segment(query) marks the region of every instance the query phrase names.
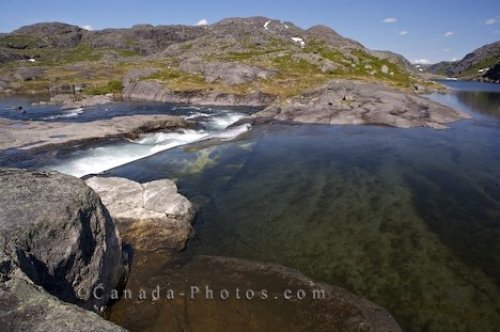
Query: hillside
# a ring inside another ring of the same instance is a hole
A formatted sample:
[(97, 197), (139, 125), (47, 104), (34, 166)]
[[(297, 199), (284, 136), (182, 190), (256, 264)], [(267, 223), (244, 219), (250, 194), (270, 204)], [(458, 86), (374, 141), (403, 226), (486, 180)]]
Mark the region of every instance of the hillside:
[(59, 92), (75, 88), (85, 90), (87, 94), (102, 94), (121, 91), (123, 87), (134, 81), (151, 81), (177, 92), (214, 91), (239, 95), (257, 93), (279, 98), (292, 97), (306, 90), (320, 86), (333, 79), (343, 78), (382, 81), (399, 89), (413, 89), (414, 85), (424, 83), (410, 67), (406, 59), (393, 53), (369, 50), (359, 43), (343, 37), (327, 26), (318, 25), (305, 30), (291, 23), (260, 17), (245, 18), (228, 18), (209, 26), (166, 26), (136, 25), (129, 29), (106, 29), (98, 31), (88, 31), (75, 26), (62, 23), (40, 23), (23, 27), (8, 34), (0, 34), (0, 92), (9, 93)]
[(428, 67), (428, 71), (435, 74), (464, 79), (484, 79), (494, 81), (500, 81), (500, 76), (498, 73), (498, 69), (492, 69), (500, 64), (500, 41), (480, 47), (467, 55), (462, 60), (451, 62), (440, 62)]

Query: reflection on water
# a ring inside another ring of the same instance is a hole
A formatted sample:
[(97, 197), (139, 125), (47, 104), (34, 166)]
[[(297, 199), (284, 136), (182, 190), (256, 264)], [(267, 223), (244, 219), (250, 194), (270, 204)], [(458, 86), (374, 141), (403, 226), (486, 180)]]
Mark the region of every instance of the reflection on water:
[(456, 96), (459, 102), (465, 106), (479, 112), (483, 113), (500, 118), (500, 93), (490, 92), (466, 91), (457, 91)]

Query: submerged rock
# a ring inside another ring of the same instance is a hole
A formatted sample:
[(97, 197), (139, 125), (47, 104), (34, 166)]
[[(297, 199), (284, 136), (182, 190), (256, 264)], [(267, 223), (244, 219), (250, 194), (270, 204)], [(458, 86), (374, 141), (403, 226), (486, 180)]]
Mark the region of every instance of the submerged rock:
[[(158, 264), (158, 257), (152, 257), (149, 261), (143, 257), (136, 257), (143, 264), (136, 268), (137, 275), (131, 278), (127, 289), (132, 295), (132, 299), (124, 298), (114, 305), (109, 319), (131, 330), (170, 331), (221, 331), (229, 328), (235, 331), (378, 331), (390, 332), (402, 330), (397, 323), (385, 309), (344, 289), (322, 283), (316, 283), (299, 272), (276, 264), (267, 264), (231, 258), (208, 256), (197, 256), (181, 267), (177, 267), (161, 271), (156, 275), (150, 274)], [(141, 288), (148, 294), (146, 299), (141, 301), (134, 300)], [(155, 288), (158, 298), (152, 300)], [(166, 281), (164, 275), (169, 275)]]
[(86, 309), (101, 308), (107, 304), (109, 297), (96, 298), (92, 296), (92, 291), (101, 284), (105, 292), (118, 287), (123, 283), (126, 274), (121, 239), (107, 211), (96, 194), (80, 179), (54, 172), (30, 172), (12, 169), (0, 169), (0, 246), (3, 250), (1, 276), (3, 280), (10, 280), (17, 270), (21, 270), (36, 284), (43, 287), (47, 292), (64, 301), (77, 304)]
[(180, 250), (184, 249), (186, 241), (194, 233), (191, 224), (194, 217), (195, 209), (189, 200), (177, 192), (177, 187), (172, 180), (164, 179), (141, 184), (127, 179), (114, 177), (91, 177), (85, 182), (98, 193), (117, 225), (125, 241), (129, 242), (135, 249), (149, 251), (165, 249), (173, 249)]
[(273, 105), (253, 115), (258, 118), (260, 117), (282, 121), (300, 123), (329, 124), (365, 124), (384, 125), (403, 128), (418, 127), (430, 127), (440, 129), (445, 128), (446, 124), (471, 117), (467, 114), (429, 100), (420, 96), (404, 93), (384, 85), (362, 81), (335, 80), (323, 87), (303, 94), (291, 100), (286, 105)]

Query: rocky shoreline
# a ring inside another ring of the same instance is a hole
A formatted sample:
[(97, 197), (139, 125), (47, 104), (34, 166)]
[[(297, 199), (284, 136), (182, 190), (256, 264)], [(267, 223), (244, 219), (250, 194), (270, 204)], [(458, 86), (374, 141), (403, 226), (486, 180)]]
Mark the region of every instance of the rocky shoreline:
[(133, 115), (129, 116), (121, 116), (108, 119), (82, 123), (47, 122), (41, 121), (18, 121), (0, 118), (0, 151), (9, 149), (30, 150), (67, 145), (75, 145), (84, 143), (87, 141), (92, 141), (116, 138), (120, 137), (137, 138), (140, 134), (168, 129), (183, 128), (188, 128), (191, 124), (181, 117), (166, 115)]
[(344, 80), (336, 80), (330, 82), (322, 88), (310, 91), (284, 103), (272, 105), (252, 116), (256, 118), (262, 118), (294, 123), (342, 125), (354, 124), (359, 125), (382, 125), (401, 128), (422, 127), (428, 127), (438, 129), (445, 129), (447, 124), (466, 119), (471, 117), (465, 113), (437, 103), (419, 95), (404, 93), (383, 84), (376, 84), (372, 82)]
[(179, 103), (190, 105), (239, 106), (265, 107), (265, 109), (253, 115), (257, 123), (274, 120), (301, 124), (382, 125), (401, 128), (422, 127), (428, 127), (438, 129), (445, 129), (447, 124), (471, 118), (467, 114), (432, 101), (417, 94), (406, 93), (384, 84), (367, 81), (343, 80), (333, 80), (321, 88), (310, 90), (296, 97), (285, 100), (278, 100), (272, 96), (259, 93), (244, 95), (199, 91), (190, 93), (178, 93), (170, 90), (158, 83), (151, 81), (142, 81), (129, 84), (124, 90), (123, 97), (127, 99)]

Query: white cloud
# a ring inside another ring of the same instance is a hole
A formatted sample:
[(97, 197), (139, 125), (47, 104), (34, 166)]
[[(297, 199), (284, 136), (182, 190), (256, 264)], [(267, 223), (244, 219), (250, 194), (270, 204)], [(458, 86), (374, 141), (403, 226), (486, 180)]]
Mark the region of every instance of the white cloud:
[(497, 23), (497, 21), (498, 23), (497, 18), (490, 18), (492, 19), (488, 19), (484, 21), (484, 24), (487, 25), (492, 25)]
[(493, 34), (498, 34), (500, 31), (499, 30), (495, 30), (494, 29)]
[(458, 58), (454, 57), (453, 57), (451, 61), (458, 61)]
[(444, 36), (445, 37), (450, 37), (454, 35), (454, 32), (453, 31), (449, 31), (445, 33)]
[(408, 34), (409, 32), (405, 30), (401, 31), (398, 33), (398, 35), (403, 36)]
[(200, 20), (194, 25), (199, 26), (204, 26), (208, 24), (208, 21), (206, 19), (202, 19)]
[(93, 27), (90, 25), (85, 25), (81, 26), (81, 28), (86, 30), (91, 31), (93, 30)]
[(398, 21), (397, 18), (392, 17), (388, 17), (384, 19), (380, 22), (385, 23), (396, 23)]
[(417, 59), (412, 62), (415, 64), (430, 64), (431, 62), (430, 60), (423, 58), (421, 59)]
[(452, 51), (451, 50), (450, 48), (446, 48), (445, 47), (444, 52), (448, 53)]

